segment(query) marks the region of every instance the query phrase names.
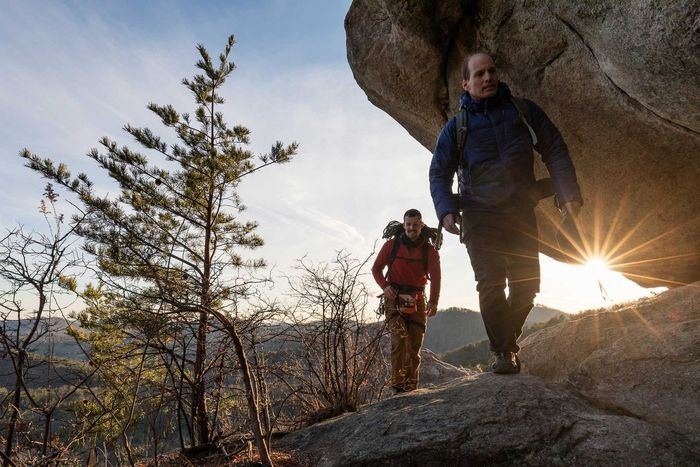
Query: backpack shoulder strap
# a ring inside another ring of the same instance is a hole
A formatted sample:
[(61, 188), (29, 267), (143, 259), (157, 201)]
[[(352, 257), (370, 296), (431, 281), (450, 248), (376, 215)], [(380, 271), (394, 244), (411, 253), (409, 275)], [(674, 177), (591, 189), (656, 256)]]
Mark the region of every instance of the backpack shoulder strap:
[(429, 267), (428, 269), (429, 263), (429, 250), (428, 250), (430, 246), (428, 241), (427, 240), (423, 242), (422, 255), (422, 261), (425, 274), (428, 280), (430, 280)]
[[(463, 162), (463, 155), (468, 133), (468, 110), (464, 107), (462, 107), (453, 118), (455, 121), (453, 137), (456, 144), (455, 145), (454, 157), (457, 162), (457, 171), (458, 179), (463, 178), (463, 172), (466, 168)], [(470, 180), (468, 169), (467, 170), (467, 178)]]
[(461, 160), (461, 155), (463, 152), (466, 142), (468, 131), (468, 113), (467, 109), (463, 107), (459, 111), (455, 117), (456, 121), (455, 132), (456, 132), (455, 137), (457, 145), (458, 154), (460, 155), (460, 162)]
[(532, 141), (533, 147), (538, 143), (538, 139), (536, 134), (533, 128), (530, 123), (532, 119), (530, 108), (525, 100), (525, 99), (511, 95), (510, 99), (512, 103), (518, 112), (519, 117), (524, 124), (527, 128), (530, 134)]
[(392, 248), (390, 252), (387, 264), (387, 270), (385, 276), (386, 279), (388, 279), (392, 266), (396, 258), (399, 249), (401, 244), (400, 235), (396, 235), (393, 240)]

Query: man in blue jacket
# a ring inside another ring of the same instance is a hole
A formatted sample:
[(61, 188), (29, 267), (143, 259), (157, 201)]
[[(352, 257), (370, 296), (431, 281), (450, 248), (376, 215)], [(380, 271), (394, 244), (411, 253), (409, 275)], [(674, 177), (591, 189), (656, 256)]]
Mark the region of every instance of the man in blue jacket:
[[(438, 218), (448, 232), (458, 234), (467, 248), (477, 284), (480, 308), (492, 351), (497, 355), (493, 368), (495, 373), (511, 374), (520, 372), (517, 340), (539, 289), (540, 279), (538, 231), (534, 211), (538, 198), (535, 178), (533, 148), (540, 154), (552, 178), (557, 199), (565, 215), (577, 217), (582, 201), (573, 163), (560, 133), (544, 112), (531, 101), (513, 97), (505, 84), (500, 82), (493, 58), (482, 52), (468, 57), (462, 69), (464, 94), (461, 101), (461, 108), (466, 110), (466, 118), (459, 124), (456, 117), (449, 120), (439, 135), (429, 172), (431, 193)], [(459, 197), (452, 194), (454, 174), (458, 175)], [(466, 140), (457, 135), (466, 129)], [(506, 284), (510, 293), (505, 297)]]

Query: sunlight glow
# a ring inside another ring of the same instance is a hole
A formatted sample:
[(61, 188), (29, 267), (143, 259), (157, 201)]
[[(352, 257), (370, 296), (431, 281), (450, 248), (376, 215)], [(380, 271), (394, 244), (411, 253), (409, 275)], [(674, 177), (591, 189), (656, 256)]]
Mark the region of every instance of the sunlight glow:
[(600, 258), (591, 258), (586, 262), (585, 267), (591, 276), (598, 278), (609, 270), (606, 263), (604, 259)]
[(541, 255), (540, 260), (542, 267), (542, 289), (538, 297), (538, 302), (568, 312), (574, 312), (610, 306), (615, 303), (621, 303), (655, 295), (665, 290), (665, 286), (650, 289), (642, 287), (611, 268), (607, 262), (600, 261), (594, 262), (592, 266), (587, 263), (577, 265), (566, 264)]

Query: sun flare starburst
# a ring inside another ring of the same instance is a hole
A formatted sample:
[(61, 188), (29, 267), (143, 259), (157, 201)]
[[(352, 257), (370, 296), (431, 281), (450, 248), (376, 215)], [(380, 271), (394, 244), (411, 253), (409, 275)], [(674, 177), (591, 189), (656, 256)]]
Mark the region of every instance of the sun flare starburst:
[(608, 267), (606, 261), (601, 258), (596, 257), (586, 260), (585, 267), (588, 272), (592, 275), (599, 278), (603, 274), (608, 271)]

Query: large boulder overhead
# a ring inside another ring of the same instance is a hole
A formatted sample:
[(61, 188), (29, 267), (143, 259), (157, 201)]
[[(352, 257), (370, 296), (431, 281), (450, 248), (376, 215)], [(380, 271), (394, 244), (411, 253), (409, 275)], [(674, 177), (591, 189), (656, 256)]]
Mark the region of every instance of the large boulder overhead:
[[(439, 130), (456, 109), (461, 90), (460, 65), (470, 52), (487, 51), (495, 57), (502, 78), (517, 95), (532, 99), (544, 109), (560, 129), (572, 154), (585, 200), (582, 220), (586, 234), (581, 256), (602, 256), (616, 269), (644, 286), (671, 286), (700, 280), (700, 0), (649, 0), (642, 2), (618, 2), (611, 0), (585, 0), (580, 2), (495, 0), (487, 2), (457, 1), (354, 0), (346, 18), (348, 59), (355, 78), (372, 103), (386, 111), (431, 152)], [(562, 260), (554, 239), (558, 215), (550, 200), (539, 203), (538, 219), (542, 236), (542, 252)], [(544, 176), (544, 166), (538, 163), (537, 174)]]

